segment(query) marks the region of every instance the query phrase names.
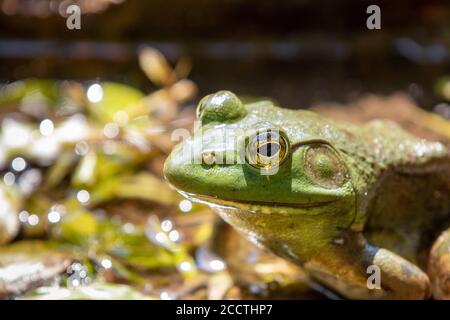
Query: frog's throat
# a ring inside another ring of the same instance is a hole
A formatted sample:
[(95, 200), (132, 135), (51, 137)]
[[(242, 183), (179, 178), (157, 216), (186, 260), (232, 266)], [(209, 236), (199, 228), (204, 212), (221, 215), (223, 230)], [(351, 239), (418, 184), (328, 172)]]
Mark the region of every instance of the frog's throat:
[(318, 214), (317, 210), (311, 210), (321, 207), (328, 206), (339, 200), (326, 201), (306, 204), (286, 203), (275, 203), (255, 201), (254, 202), (236, 201), (226, 200), (211, 196), (194, 194), (179, 190), (177, 190), (180, 194), (191, 201), (208, 205), (214, 209), (215, 207), (222, 208), (240, 209), (252, 213), (277, 214), (287, 214), (293, 210), (300, 211), (304, 214)]

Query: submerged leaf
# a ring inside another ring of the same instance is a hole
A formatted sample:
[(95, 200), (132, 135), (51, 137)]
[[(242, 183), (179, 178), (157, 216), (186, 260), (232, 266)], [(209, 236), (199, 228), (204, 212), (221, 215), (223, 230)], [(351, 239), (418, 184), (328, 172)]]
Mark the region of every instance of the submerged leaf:
[(153, 201), (165, 205), (171, 205), (177, 203), (178, 195), (163, 181), (149, 173), (143, 172), (133, 176), (122, 177), (116, 187), (114, 194), (119, 197), (140, 199)]
[(58, 227), (57, 233), (65, 240), (75, 244), (87, 244), (95, 238), (98, 228), (97, 222), (91, 213), (81, 210), (77, 210), (74, 212), (69, 213), (65, 216), (64, 216)]
[(154, 297), (148, 296), (128, 285), (107, 283), (105, 282), (97, 281), (90, 284), (73, 288), (68, 288), (56, 286), (45, 287), (41, 287), (34, 291), (20, 298), (24, 300), (146, 300), (155, 299)]
[(14, 82), (3, 87), (0, 92), (0, 106), (11, 106), (9, 105), (17, 106), (24, 101), (23, 99), (29, 98), (34, 98), (36, 102), (43, 102), (47, 104), (55, 103), (60, 93), (53, 80), (41, 79), (28, 79), (26, 80)]
[(79, 90), (79, 84), (66, 81), (62, 82), (49, 79), (35, 79), (31, 78), (24, 80), (14, 82), (0, 88), (0, 107), (6, 107), (19, 108), (22, 112), (37, 118), (41, 118), (54, 115), (56, 111), (63, 111), (63, 109), (68, 109), (73, 112), (80, 105), (73, 93)]
[(19, 196), (15, 189), (4, 184), (5, 183), (0, 182), (0, 244), (6, 243), (16, 236), (19, 230), (19, 222), (18, 218), (19, 206), (21, 205)]
[(58, 250), (53, 246), (41, 241), (21, 241), (5, 247), (0, 247), (0, 297), (15, 295), (26, 291), (50, 280), (56, 276), (65, 272), (73, 258), (68, 252)]
[[(89, 110), (99, 121), (105, 124), (112, 122), (118, 117), (117, 114), (123, 112), (128, 115), (128, 118), (131, 118), (148, 113), (145, 107), (141, 102), (145, 95), (139, 90), (121, 83), (107, 82), (103, 82), (98, 85), (100, 85), (101, 91), (95, 99), (91, 99), (88, 104)], [(89, 97), (89, 88), (88, 90), (88, 99)]]

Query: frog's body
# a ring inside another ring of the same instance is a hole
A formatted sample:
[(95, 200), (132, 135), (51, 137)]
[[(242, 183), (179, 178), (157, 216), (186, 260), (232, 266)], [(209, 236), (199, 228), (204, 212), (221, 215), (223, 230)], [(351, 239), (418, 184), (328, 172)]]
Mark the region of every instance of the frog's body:
[[(434, 297), (450, 298), (450, 235), (444, 233), (436, 242), (430, 255), (430, 247), (440, 233), (450, 226), (450, 152), (442, 143), (423, 140), (411, 135), (390, 121), (373, 121), (364, 125), (354, 125), (338, 123), (308, 111), (297, 111), (278, 108), (268, 101), (244, 105), (232, 93), (224, 91), (203, 99), (200, 106), (201, 136), (197, 135), (176, 148), (166, 162), (165, 175), (174, 186), (190, 197), (208, 203), (228, 222), (251, 239), (277, 254), (302, 266), (314, 279), (348, 297), (355, 298), (424, 298), (429, 296), (431, 278)], [(381, 289), (373, 289), (368, 282), (367, 268), (375, 264), (381, 272)], [(224, 164), (217, 160), (220, 154), (235, 160)], [(245, 141), (245, 161), (237, 161), (243, 158), (239, 141)], [(192, 154), (208, 161), (199, 162), (192, 161)], [(215, 139), (222, 134), (226, 128), (227, 139)], [(247, 156), (252, 149), (256, 155)], [(426, 275), (427, 268), (434, 273)]]

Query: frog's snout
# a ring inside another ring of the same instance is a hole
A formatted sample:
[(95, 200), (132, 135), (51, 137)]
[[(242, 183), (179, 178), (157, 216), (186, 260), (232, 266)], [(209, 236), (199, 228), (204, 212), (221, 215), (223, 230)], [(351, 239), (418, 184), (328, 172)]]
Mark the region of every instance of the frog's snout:
[(185, 181), (184, 172), (184, 164), (186, 161), (183, 151), (182, 145), (177, 145), (172, 151), (168, 158), (165, 161), (163, 171), (164, 176), (167, 181), (175, 187), (179, 188), (179, 182)]
[(242, 117), (247, 113), (245, 107), (240, 99), (233, 93), (229, 91), (223, 90), (204, 97), (199, 103), (197, 107), (197, 119), (204, 125), (211, 122), (216, 122), (223, 123), (223, 122), (235, 120)]

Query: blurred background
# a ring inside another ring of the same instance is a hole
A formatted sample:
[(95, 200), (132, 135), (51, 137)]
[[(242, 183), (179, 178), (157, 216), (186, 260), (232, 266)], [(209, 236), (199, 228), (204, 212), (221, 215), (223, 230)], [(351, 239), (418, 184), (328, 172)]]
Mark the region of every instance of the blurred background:
[[(283, 1), (247, 0), (150, 0), (0, 0), (0, 299), (282, 299), (311, 299), (339, 298), (305, 276), (300, 268), (255, 247), (215, 217), (210, 209), (184, 199), (168, 186), (162, 174), (163, 162), (176, 142), (170, 136), (179, 127), (191, 130), (195, 115), (195, 105), (203, 95), (222, 89), (232, 90), (245, 99), (268, 97), (289, 108), (308, 108), (345, 121), (360, 122), (382, 117), (397, 121), (406, 129), (422, 137), (450, 143), (450, 127), (444, 119), (450, 117), (450, 4), (446, 1), (335, 1), (287, 0)], [(66, 7), (78, 4), (82, 13), (80, 31), (66, 28)], [(367, 7), (372, 4), (381, 6), (381, 30), (366, 29)]]
[[(435, 80), (449, 71), (450, 11), (448, 2), (443, 0), (419, 1), (334, 1), (286, 0), (282, 1), (230, 0), (207, 1), (157, 0), (147, 1), (125, 0), (64, 1), (54, 0), (0, 0), (0, 80), (10, 81), (32, 76), (39, 77), (82, 79), (100, 78), (128, 83), (143, 88), (151, 86), (139, 70), (136, 57), (136, 49), (143, 45), (150, 45), (158, 49), (172, 61), (186, 54), (192, 59), (194, 67), (190, 78), (199, 85), (201, 95), (222, 88), (227, 88), (250, 95), (274, 97), (286, 106), (305, 106), (321, 100), (343, 101), (365, 92), (388, 94), (398, 90), (409, 92), (420, 104), (428, 108), (439, 101), (434, 92)], [(79, 3), (83, 13), (81, 30), (66, 30), (64, 16), (65, 8), (72, 3)], [(378, 4), (382, 10), (382, 29), (371, 31), (366, 28), (366, 7), (371, 4)]]

